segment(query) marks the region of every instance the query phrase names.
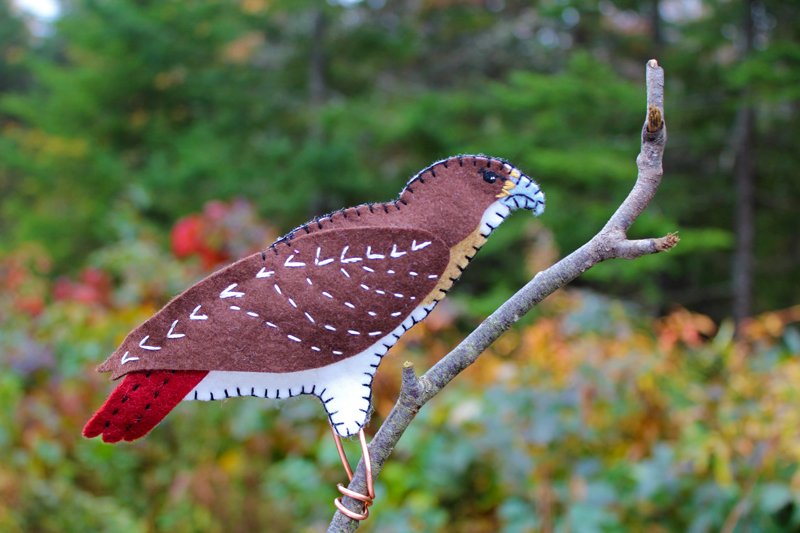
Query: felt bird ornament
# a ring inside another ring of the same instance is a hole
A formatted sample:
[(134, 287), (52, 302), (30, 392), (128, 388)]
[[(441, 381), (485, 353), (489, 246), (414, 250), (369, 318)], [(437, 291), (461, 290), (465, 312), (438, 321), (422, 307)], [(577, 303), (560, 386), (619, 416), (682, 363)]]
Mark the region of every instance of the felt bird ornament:
[(496, 228), (516, 208), (526, 208), (538, 215), (544, 211), (544, 196), (538, 185), (507, 162), (483, 156), (459, 156), (437, 162), (412, 177), (396, 201), (346, 208), (300, 226), (265, 249), (216, 272), (185, 291), (125, 338), (121, 345), (97, 370), (112, 373), (111, 379), (125, 378), (83, 430), (86, 437), (101, 435), (105, 442), (130, 441), (144, 436), (182, 400), (218, 400), (233, 397), (287, 398), (307, 394), (320, 398), (341, 451), (340, 437), (359, 434), (365, 451), (363, 431), (371, 410), (372, 381), (383, 356), (409, 328), (425, 318), (444, 296)]

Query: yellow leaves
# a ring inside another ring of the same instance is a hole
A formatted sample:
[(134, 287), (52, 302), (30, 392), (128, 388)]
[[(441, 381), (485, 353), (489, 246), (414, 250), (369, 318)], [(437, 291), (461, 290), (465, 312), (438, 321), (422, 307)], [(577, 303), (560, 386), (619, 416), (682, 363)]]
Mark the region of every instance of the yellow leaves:
[(794, 322), (800, 321), (800, 304), (784, 310), (769, 312), (750, 319), (744, 324), (744, 331), (746, 338), (753, 341), (762, 340), (781, 336), (783, 333), (787, 324)]
[(660, 348), (665, 352), (672, 350), (679, 342), (691, 347), (700, 346), (704, 341), (704, 337), (710, 337), (716, 330), (716, 326), (710, 318), (698, 313), (693, 313), (679, 306), (675, 311), (658, 321), (656, 325)]
[(167, 71), (161, 72), (156, 75), (153, 82), (155, 87), (159, 90), (166, 90), (174, 86), (181, 85), (184, 83), (187, 73), (187, 69), (182, 65), (177, 65)]
[(257, 14), (265, 11), (271, 2), (267, 0), (241, 0), (241, 8), (243, 12), (250, 14)]
[(554, 381), (556, 385), (565, 383), (566, 379), (571, 375), (575, 368), (577, 360), (571, 357), (569, 346), (560, 329), (560, 320), (553, 318), (542, 318), (530, 327), (526, 328), (522, 334), (522, 341), (519, 354), (527, 363), (535, 364), (540, 371), (548, 374)]
[(227, 475), (237, 475), (242, 472), (246, 463), (241, 448), (236, 448), (229, 450), (221, 455), (218, 461), (220, 467)]
[(50, 134), (40, 129), (25, 129), (13, 124), (8, 124), (3, 129), (3, 136), (10, 138), (18, 142), (21, 148), (40, 156), (55, 158), (80, 159), (86, 156), (88, 152), (88, 144), (84, 139), (76, 138), (69, 138)]
[(226, 46), (223, 52), (223, 57), (231, 63), (240, 64), (247, 62), (253, 55), (265, 42), (265, 37), (262, 31), (252, 31), (233, 41)]

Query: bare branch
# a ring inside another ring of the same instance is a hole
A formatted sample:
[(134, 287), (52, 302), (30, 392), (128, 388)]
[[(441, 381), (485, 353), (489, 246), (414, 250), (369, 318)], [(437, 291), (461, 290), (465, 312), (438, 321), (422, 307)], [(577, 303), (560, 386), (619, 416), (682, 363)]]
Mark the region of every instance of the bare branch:
[[(476, 361), (480, 354), (524, 315), (545, 298), (600, 262), (615, 258), (635, 259), (644, 255), (670, 250), (680, 240), (673, 232), (664, 237), (630, 241), (625, 234), (654, 197), (662, 177), (662, 158), (667, 136), (664, 118), (664, 72), (653, 58), (647, 64), (647, 116), (643, 126), (641, 152), (637, 158), (638, 176), (632, 191), (600, 232), (586, 244), (554, 265), (538, 274), (488, 318), (463, 341), (422, 376), (418, 378), (411, 363), (404, 363), (402, 388), (397, 403), (374, 437), (369, 447), (373, 474), (376, 478), (405, 430), (422, 407), (463, 370)], [(359, 523), (336, 511), (327, 533), (351, 533), (357, 529)], [(358, 466), (349, 488), (362, 493), (366, 491), (365, 472), (363, 461)], [(343, 504), (357, 512), (361, 511), (361, 503), (345, 497)]]

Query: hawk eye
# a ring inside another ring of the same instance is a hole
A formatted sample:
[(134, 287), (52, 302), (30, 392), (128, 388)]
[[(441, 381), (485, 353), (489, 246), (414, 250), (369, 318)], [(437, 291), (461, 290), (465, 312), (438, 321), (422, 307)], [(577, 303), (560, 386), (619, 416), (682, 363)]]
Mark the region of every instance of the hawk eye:
[(497, 179), (499, 176), (495, 173), (492, 171), (484, 171), (483, 174), (483, 178), (486, 182), (490, 183), (494, 183)]

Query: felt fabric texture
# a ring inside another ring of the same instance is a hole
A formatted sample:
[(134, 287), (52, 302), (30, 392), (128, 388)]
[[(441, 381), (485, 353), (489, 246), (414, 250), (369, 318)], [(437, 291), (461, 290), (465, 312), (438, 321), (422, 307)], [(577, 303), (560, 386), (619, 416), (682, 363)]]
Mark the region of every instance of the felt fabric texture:
[(86, 425), (83, 431), (85, 437), (90, 438), (101, 435), (104, 442), (113, 443), (121, 440), (132, 441), (145, 435), (154, 427), (206, 376), (207, 372), (187, 371), (141, 371), (128, 374), (121, 384), (116, 388), (101, 408)]
[[(366, 226), (416, 228), (431, 232), (442, 240), (451, 248), (466, 239), (479, 225), (483, 214), (497, 199), (507, 179), (512, 179), (511, 173), (517, 170), (505, 161), (484, 156), (465, 155), (440, 161), (422, 170), (412, 178), (395, 201), (347, 208), (319, 218), (297, 228), (276, 242), (273, 246), (280, 246), (310, 232)], [(498, 178), (492, 182), (483, 179), (486, 170), (493, 172)]]
[(428, 315), (436, 304), (419, 307), (400, 325), (362, 353), (321, 368), (281, 374), (274, 373), (210, 371), (184, 400), (201, 400), (205, 401), (240, 396), (248, 396), (280, 399), (303, 395), (312, 395), (319, 398), (329, 418), (330, 424), (341, 437), (355, 435), (366, 422), (370, 413), (373, 379), (382, 358), (404, 333)]
[(283, 246), (253, 255), (210, 276), (176, 298), (147, 322), (133, 331), (99, 370), (114, 372), (114, 378), (136, 370), (215, 370), (284, 373), (323, 367), (362, 352), (400, 324), (435, 287), (450, 258), (448, 246), (427, 231), (403, 228), (347, 228), (310, 234), (293, 240), (290, 246)]
[[(545, 199), (537, 184), (507, 162), (483, 156), (464, 156), (441, 160), (413, 176), (396, 201), (348, 208), (319, 218), (293, 230), (264, 250), (217, 272), (188, 289), (141, 326), (133, 330), (97, 371), (112, 371), (112, 380), (129, 375), (84, 430), (87, 436), (101, 434), (114, 441), (143, 435), (182, 399), (212, 399), (243, 395), (281, 398), (298, 394), (315, 394), (323, 401), (335, 430), (342, 436), (353, 434), (368, 420), (372, 379), (382, 356), (410, 327), (423, 318), (444, 297), (494, 229), (517, 207), (542, 213)], [(141, 377), (169, 372), (174, 382), (163, 405), (130, 403), (140, 389), (153, 383)], [(123, 410), (131, 416), (115, 419)]]

